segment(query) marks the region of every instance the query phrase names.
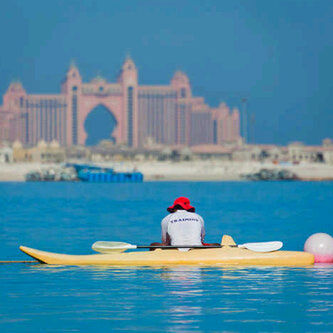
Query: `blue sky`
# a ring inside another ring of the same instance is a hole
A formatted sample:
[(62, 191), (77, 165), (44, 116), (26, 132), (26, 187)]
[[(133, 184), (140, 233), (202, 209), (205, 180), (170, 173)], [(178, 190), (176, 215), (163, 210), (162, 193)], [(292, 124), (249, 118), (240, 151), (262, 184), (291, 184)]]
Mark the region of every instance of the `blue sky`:
[(319, 144), (324, 137), (333, 137), (333, 109), (331, 95), (333, 91), (333, 1), (320, 0), (260, 1), (220, 0), (214, 1), (180, 0), (102, 1), (0, 0), (0, 95), (4, 93), (12, 79), (20, 79), (28, 93), (58, 93), (60, 88), (60, 83), (71, 60), (75, 59), (85, 82), (99, 74), (110, 80), (114, 80), (126, 54), (130, 53), (139, 70), (139, 81), (143, 84), (167, 84), (174, 71), (180, 69), (188, 74), (195, 94), (205, 97), (206, 101), (213, 106), (224, 100), (231, 106), (241, 107), (241, 97), (248, 98), (248, 112), (256, 118), (249, 138), (259, 143), (285, 143), (298, 140), (311, 144)]

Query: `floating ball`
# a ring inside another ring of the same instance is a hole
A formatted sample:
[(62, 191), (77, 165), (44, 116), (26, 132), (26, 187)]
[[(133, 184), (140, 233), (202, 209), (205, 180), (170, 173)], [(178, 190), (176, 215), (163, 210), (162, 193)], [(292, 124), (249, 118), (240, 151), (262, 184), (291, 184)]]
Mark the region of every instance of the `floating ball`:
[(333, 263), (333, 239), (329, 234), (323, 233), (318, 233), (311, 235), (306, 241), (304, 247), (304, 251), (313, 254), (315, 257), (315, 263)]

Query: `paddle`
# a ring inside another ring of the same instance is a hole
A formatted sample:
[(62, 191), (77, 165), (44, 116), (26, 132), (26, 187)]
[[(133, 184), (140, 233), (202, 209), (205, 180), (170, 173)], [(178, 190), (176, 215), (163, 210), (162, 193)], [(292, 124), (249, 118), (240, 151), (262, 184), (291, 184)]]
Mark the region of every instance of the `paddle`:
[[(155, 249), (180, 249), (184, 248), (199, 249), (220, 248), (226, 245), (211, 245), (207, 246), (195, 245), (182, 245), (176, 246), (172, 245), (164, 246), (152, 246), (144, 245), (146, 246), (134, 245), (123, 242), (101, 241), (97, 241), (92, 245), (92, 249), (97, 252), (104, 253), (122, 252), (131, 249), (146, 249), (150, 248)], [(280, 241), (273, 241), (271, 242), (247, 243), (240, 245), (228, 245), (234, 247), (245, 248), (252, 251), (257, 252), (269, 252), (279, 250), (284, 244)]]

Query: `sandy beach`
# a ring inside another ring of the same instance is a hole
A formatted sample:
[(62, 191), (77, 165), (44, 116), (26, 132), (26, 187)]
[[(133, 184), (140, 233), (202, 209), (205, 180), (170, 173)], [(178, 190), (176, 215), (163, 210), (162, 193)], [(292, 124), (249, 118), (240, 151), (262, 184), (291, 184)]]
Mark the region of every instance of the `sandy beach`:
[[(263, 168), (272, 169), (288, 169), (301, 178), (319, 180), (333, 179), (333, 165), (317, 163), (307, 163), (295, 165), (276, 165), (271, 163), (215, 161), (209, 161), (164, 162), (154, 161), (130, 162), (114, 162), (96, 163), (96, 165), (107, 167), (112, 167), (117, 171), (131, 171), (134, 169), (141, 171), (147, 181), (166, 181), (170, 180), (179, 181), (183, 180), (192, 181), (232, 181), (242, 180), (241, 175), (256, 172)], [(26, 173), (52, 167), (60, 167), (61, 164), (22, 163), (21, 163), (13, 164), (0, 164), (0, 181), (24, 181)]]

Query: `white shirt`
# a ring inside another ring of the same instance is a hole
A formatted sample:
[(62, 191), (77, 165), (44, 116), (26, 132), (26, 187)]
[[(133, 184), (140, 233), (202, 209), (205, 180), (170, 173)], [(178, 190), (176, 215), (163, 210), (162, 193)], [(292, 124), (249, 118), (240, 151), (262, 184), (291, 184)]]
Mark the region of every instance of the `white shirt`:
[(171, 241), (171, 245), (202, 245), (205, 235), (204, 221), (202, 217), (195, 213), (189, 212), (185, 210), (177, 210), (177, 211), (168, 215), (163, 219), (161, 223), (162, 231), (162, 241), (165, 242), (167, 241), (167, 235), (169, 236)]

